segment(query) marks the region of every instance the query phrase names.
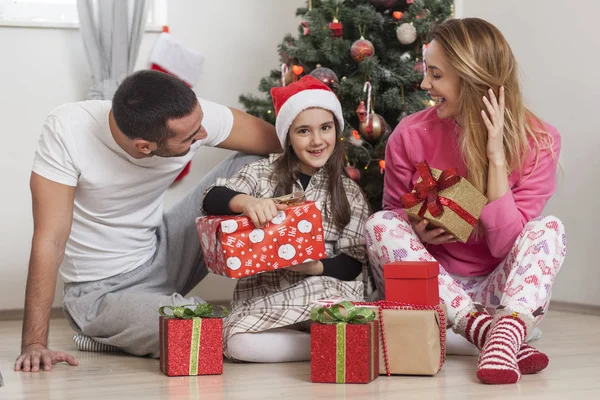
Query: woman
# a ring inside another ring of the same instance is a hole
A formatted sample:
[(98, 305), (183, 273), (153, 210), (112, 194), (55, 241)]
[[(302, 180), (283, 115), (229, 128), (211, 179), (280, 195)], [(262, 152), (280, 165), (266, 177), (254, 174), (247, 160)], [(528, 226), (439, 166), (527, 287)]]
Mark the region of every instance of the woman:
[[(439, 284), (441, 301), (447, 305), (448, 317), (454, 331), (481, 349), (476, 376), (484, 383), (517, 383), (522, 374), (539, 372), (548, 365), (548, 357), (525, 343), (527, 335), (541, 320), (547, 309), (554, 279), (563, 262), (567, 250), (563, 224), (556, 217), (539, 217), (555, 189), (557, 164), (560, 148), (560, 137), (555, 128), (541, 121), (523, 103), (517, 73), (517, 64), (508, 43), (497, 28), (480, 18), (451, 19), (436, 27), (424, 58), (427, 68), (421, 87), (437, 100), (437, 106), (404, 118), (389, 138), (386, 150), (386, 168), (383, 211), (372, 216), (367, 223), (367, 241), (370, 263), (380, 295), (384, 294), (383, 265), (389, 262), (407, 260), (437, 260), (440, 264)], [(427, 220), (409, 221), (401, 206), (401, 196), (411, 191), (419, 178), (414, 164), (427, 160), (431, 167), (442, 170), (454, 167), (488, 198), (488, 202), (468, 243), (458, 243), (441, 228), (429, 229)]]

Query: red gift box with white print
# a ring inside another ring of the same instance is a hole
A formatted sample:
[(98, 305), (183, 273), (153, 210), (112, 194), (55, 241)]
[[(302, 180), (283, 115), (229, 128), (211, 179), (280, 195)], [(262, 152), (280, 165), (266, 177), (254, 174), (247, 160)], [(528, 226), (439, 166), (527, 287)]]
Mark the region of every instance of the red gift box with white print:
[(290, 206), (276, 215), (271, 221), (261, 228), (256, 228), (247, 216), (209, 216), (197, 218), (197, 228), (207, 267), (213, 273), (236, 279), (260, 273), (326, 258), (321, 209), (321, 202), (305, 202), (299, 205)]

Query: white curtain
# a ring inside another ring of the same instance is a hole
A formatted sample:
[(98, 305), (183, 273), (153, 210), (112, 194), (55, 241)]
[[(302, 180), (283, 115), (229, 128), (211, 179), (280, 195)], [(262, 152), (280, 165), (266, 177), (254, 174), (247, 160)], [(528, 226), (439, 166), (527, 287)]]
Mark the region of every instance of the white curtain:
[(93, 83), (88, 94), (89, 99), (111, 100), (121, 80), (132, 73), (137, 58), (146, 23), (148, 6), (148, 0), (77, 0), (77, 5), (80, 23), (80, 29), (83, 39), (87, 57), (92, 73)]

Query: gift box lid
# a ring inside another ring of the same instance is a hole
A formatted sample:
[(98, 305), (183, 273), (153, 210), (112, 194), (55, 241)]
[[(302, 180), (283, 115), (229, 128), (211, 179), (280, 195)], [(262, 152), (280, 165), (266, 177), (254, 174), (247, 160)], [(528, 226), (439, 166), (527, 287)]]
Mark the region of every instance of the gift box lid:
[(439, 273), (439, 262), (409, 261), (401, 261), (384, 265), (384, 279), (424, 279), (436, 277)]

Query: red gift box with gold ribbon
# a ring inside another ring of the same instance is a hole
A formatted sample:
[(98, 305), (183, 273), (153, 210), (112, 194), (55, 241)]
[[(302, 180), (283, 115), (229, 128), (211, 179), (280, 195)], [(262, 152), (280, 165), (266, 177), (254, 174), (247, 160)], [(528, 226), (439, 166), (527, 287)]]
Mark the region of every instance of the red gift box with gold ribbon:
[(375, 318), (375, 314), (372, 310), (356, 307), (351, 303), (346, 301), (329, 307), (320, 307), (313, 309), (311, 317), (316, 322), (311, 325), (311, 381), (318, 383), (368, 383), (377, 378), (379, 374), (379, 323)]
[[(228, 313), (224, 307), (221, 311), (214, 312), (212, 304), (200, 304), (196, 306), (181, 306), (177, 307), (165, 306), (160, 308), (159, 326), (160, 350), (160, 369), (165, 375), (172, 376), (216, 375), (223, 373), (222, 317)], [(171, 310), (173, 314), (167, 314), (164, 310)]]
[(283, 268), (326, 257), (324, 241), (324, 235), (320, 202), (305, 202), (299, 205), (290, 206), (281, 212), (262, 228), (256, 228), (247, 216), (210, 216), (197, 219), (197, 228), (207, 267), (213, 273), (236, 279), (264, 272)]
[(451, 168), (442, 171), (430, 167), (425, 160), (416, 164), (416, 168), (420, 178), (416, 184), (413, 191), (402, 196), (401, 200), (402, 206), (410, 217), (421, 219), (425, 218), (435, 227), (442, 227), (459, 241), (466, 244), (487, 202), (487, 198), (468, 181), (460, 176), (457, 169)]

